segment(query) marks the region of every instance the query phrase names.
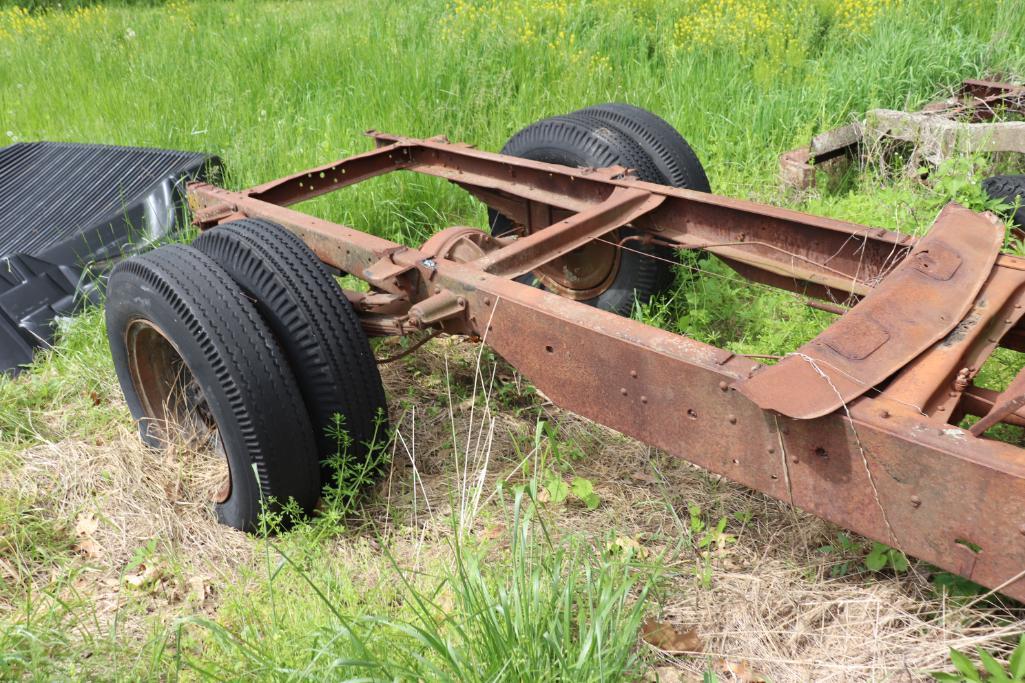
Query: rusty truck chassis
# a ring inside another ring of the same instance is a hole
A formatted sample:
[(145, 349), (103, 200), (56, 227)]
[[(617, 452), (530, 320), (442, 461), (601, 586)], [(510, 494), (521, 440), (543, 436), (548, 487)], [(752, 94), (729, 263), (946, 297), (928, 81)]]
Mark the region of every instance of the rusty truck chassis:
[[(576, 169), (490, 153), (440, 138), (410, 139), (370, 131), (377, 149), (239, 192), (203, 183), (188, 186), (195, 223), (204, 229), (245, 216), (271, 220), (300, 236), (323, 262), (369, 283), (369, 292), (346, 292), (369, 335), (402, 335), (429, 330), (479, 337), (558, 405), (705, 468), (1017, 599), (1025, 600), (1025, 450), (985, 435), (997, 422), (1025, 426), (1025, 370), (1000, 393), (972, 383), (980, 367), (998, 346), (1025, 350), (1025, 260), (1001, 252), (1005, 228), (993, 217), (949, 204), (922, 238), (745, 201), (638, 181), (626, 168)], [(579, 260), (613, 265), (617, 253), (649, 243), (712, 253), (749, 280), (793, 292), (839, 317), (822, 334), (772, 365), (580, 303), (601, 287), (603, 273), (580, 271)], [(446, 178), (518, 225), (519, 237), (499, 239), (472, 227), (447, 227), (416, 249), (285, 207), (399, 169)], [(514, 280), (535, 272), (544, 289)], [(980, 418), (968, 430), (957, 427), (968, 414)]]

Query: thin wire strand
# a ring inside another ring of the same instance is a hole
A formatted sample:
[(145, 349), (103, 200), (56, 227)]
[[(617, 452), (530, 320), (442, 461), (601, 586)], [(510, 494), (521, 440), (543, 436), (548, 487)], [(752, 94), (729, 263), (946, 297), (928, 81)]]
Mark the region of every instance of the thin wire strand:
[(443, 330), (436, 329), (413, 344), (409, 347), (396, 354), (376, 361), (378, 365), (394, 362), (403, 358), (414, 352), (426, 343), (440, 335)]
[(805, 305), (800, 297), (807, 296), (798, 293), (773, 287), (768, 285), (737, 276), (733, 277), (728, 276), (675, 260), (662, 257), (643, 251), (635, 249), (599, 237), (594, 240), (620, 249), (672, 265), (680, 266), (695, 272), (718, 278), (728, 282), (748, 285), (774, 293), (784, 293), (790, 295), (798, 303)]
[[(688, 268), (693, 271), (719, 278), (728, 282), (736, 282), (741, 284), (754, 286), (775, 293), (784, 293), (791, 296), (793, 301), (804, 306), (808, 305), (798, 293), (776, 288), (739, 277), (731, 277), (665, 258), (603, 239), (599, 237), (597, 241), (659, 261)], [(921, 406), (889, 397), (886, 399), (910, 408), (925, 417), (930, 417)], [(823, 360), (819, 360), (841, 374), (860, 385), (865, 386), (864, 382), (832, 364)], [(751, 354), (741, 354), (737, 353), (733, 355), (745, 357), (773, 359), (778, 360), (785, 356), (763, 356)], [(866, 391), (878, 396), (884, 391), (874, 386), (866, 387)]]
[(843, 395), (830, 378), (819, 366), (814, 358), (802, 353), (796, 352), (787, 355), (799, 358), (808, 363), (811, 367), (829, 386), (835, 393), (840, 402), (851, 428), (875, 502), (885, 524), (891, 543), (899, 548), (900, 544), (888, 517), (886, 509), (882, 502), (868, 458), (847, 403)]
[[(759, 246), (774, 250), (796, 259), (824, 269), (832, 273), (840, 276), (844, 278), (850, 277), (849, 274), (821, 263), (816, 262), (809, 258), (776, 246), (770, 243), (761, 241), (731, 241), (726, 242), (702, 244), (700, 247), (683, 247), (689, 249), (697, 248), (704, 249), (716, 247), (737, 246)], [(859, 281), (856, 276), (852, 278), (852, 283), (868, 285), (870, 283)], [(666, 243), (670, 246), (677, 246), (672, 243)]]

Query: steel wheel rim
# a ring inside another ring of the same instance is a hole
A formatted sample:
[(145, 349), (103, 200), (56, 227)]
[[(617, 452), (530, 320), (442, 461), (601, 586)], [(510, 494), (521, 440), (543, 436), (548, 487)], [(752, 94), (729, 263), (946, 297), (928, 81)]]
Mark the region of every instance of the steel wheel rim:
[(230, 468), (222, 438), (205, 396), (188, 365), (176, 346), (159, 326), (148, 320), (137, 318), (128, 323), (124, 333), (127, 361), (132, 383), (150, 427), (160, 430), (159, 439), (168, 443), (175, 437), (185, 437), (187, 443), (196, 450), (215, 457), (219, 464), (208, 498), (215, 503), (223, 503), (230, 497), (232, 485)]
[[(594, 240), (539, 268), (531, 273), (544, 288), (565, 298), (580, 301), (588, 300), (599, 296), (610, 288), (618, 276), (621, 259), (621, 250), (615, 244), (618, 240), (618, 231), (611, 231), (603, 241)], [(521, 234), (530, 234), (521, 228)]]

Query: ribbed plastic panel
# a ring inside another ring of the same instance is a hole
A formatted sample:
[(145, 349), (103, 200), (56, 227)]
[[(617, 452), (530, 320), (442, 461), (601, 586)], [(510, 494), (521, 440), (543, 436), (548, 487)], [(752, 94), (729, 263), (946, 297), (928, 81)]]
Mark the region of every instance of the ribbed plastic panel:
[(217, 165), (217, 159), (203, 153), (86, 144), (41, 142), (17, 144), (0, 149), (0, 372), (31, 361), (33, 347), (52, 342), (51, 322), (55, 316), (68, 314), (83, 296), (96, 299), (105, 269), (118, 258), (141, 249), (176, 229), (184, 194), (184, 181), (194, 178), (206, 178), (207, 170)]
[(36, 143), (19, 143), (0, 150), (0, 255), (19, 253), (39, 255), (56, 244), (104, 221), (116, 220), (131, 206), (151, 191), (153, 185), (163, 180), (197, 172), (209, 160), (209, 155), (187, 152), (85, 144), (40, 142)]

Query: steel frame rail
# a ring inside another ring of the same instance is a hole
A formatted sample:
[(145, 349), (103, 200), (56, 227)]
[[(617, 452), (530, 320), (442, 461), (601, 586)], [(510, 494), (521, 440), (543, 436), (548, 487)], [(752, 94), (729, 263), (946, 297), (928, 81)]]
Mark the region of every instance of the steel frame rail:
[[(982, 425), (1025, 424), (1025, 381), (1020, 377), (1001, 393), (974, 386), (971, 380), (995, 347), (1024, 348), (1025, 260), (1000, 253), (1004, 227), (991, 216), (948, 205), (923, 239), (726, 197), (640, 182), (623, 168), (575, 169), (484, 152), (439, 138), (417, 140), (370, 132), (377, 149), (236, 193), (200, 182), (188, 186), (195, 221), (203, 230), (245, 215), (277, 222), (301, 237), (324, 262), (371, 284), (370, 293), (347, 292), (370, 335), (403, 334), (426, 328), (480, 337), (558, 405), (750, 487), (1020, 600), (1025, 600), (1025, 450), (956, 426), (966, 414), (980, 416)], [(822, 303), (842, 315), (821, 335), (773, 366), (513, 281), (516, 276), (556, 264), (569, 253), (628, 224), (645, 241), (714, 253), (747, 279), (827, 301), (853, 304), (849, 310)], [(285, 207), (399, 169), (448, 179), (524, 228), (519, 239), (494, 238), (474, 228), (449, 227), (415, 249)]]

